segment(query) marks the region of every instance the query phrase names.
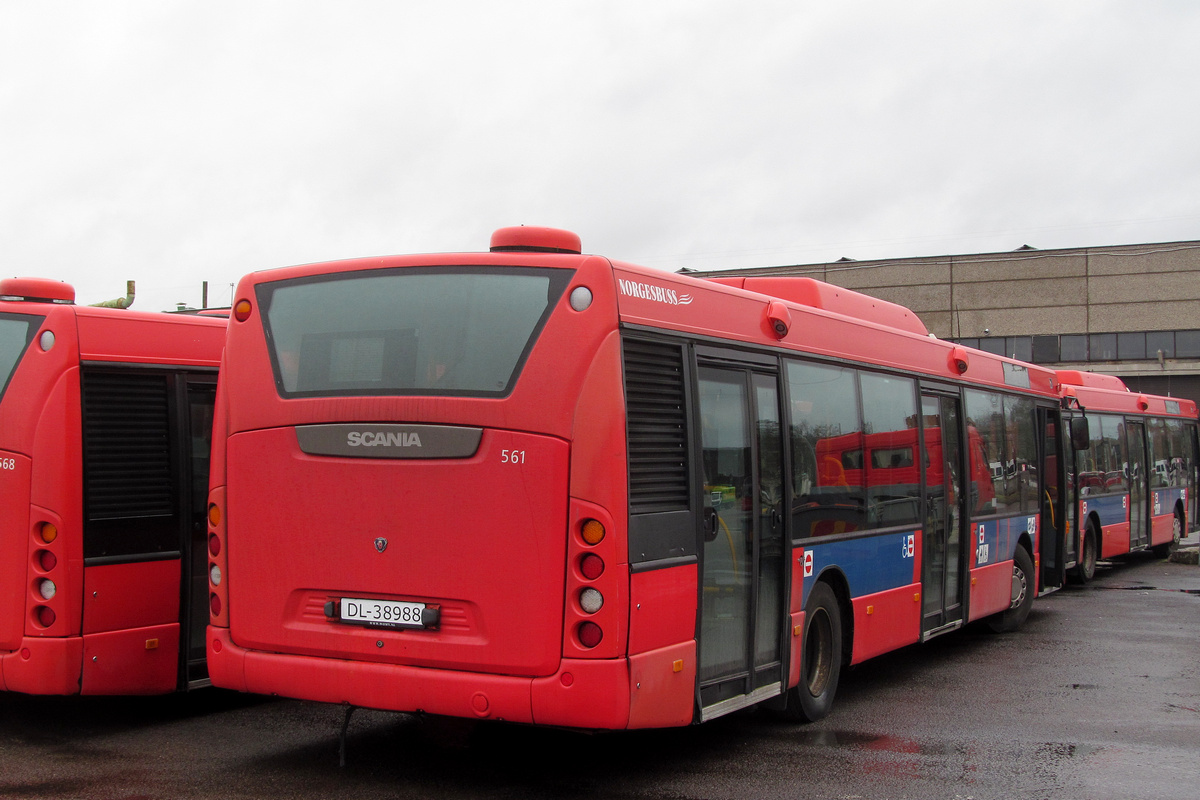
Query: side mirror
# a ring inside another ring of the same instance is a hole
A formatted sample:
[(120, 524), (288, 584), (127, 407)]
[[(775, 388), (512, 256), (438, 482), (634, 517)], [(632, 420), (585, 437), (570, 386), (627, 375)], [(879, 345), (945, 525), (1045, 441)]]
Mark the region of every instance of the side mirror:
[(1086, 417), (1074, 417), (1069, 420), (1070, 430), (1070, 435), (1072, 446), (1075, 451), (1081, 451), (1089, 449), (1090, 445), (1090, 436), (1088, 420)]

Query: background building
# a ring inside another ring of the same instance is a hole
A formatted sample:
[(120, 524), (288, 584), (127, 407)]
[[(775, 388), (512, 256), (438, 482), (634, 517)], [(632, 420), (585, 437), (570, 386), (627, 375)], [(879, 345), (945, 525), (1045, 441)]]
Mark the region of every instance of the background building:
[(791, 275), (812, 277), (906, 306), (917, 313), (932, 334), (988, 351), (1057, 368), (1088, 370), (1121, 377), (1132, 390), (1200, 400), (1200, 240), (1168, 243), (1053, 250), (1024, 246), (1013, 252), (862, 261), (844, 258), (832, 263), (695, 272), (699, 276), (732, 275)]

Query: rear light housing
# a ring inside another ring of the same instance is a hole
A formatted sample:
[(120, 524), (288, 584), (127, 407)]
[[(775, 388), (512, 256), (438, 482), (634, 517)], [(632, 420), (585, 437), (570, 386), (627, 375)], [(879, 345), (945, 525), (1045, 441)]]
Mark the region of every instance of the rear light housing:
[(568, 543), (568, 564), (564, 616), (564, 658), (613, 658), (623, 654), (627, 630), (627, 617), (620, 613), (628, 592), (628, 573), (623, 530), (618, 529), (612, 517), (601, 506), (572, 499)]
[(227, 555), (228, 549), (226, 540), (227, 528), (227, 519), (224, 512), (225, 498), (225, 487), (221, 486), (213, 489), (210, 493), (208, 511), (208, 576), (210, 623), (215, 626), (228, 627), (228, 580)]
[(29, 611), (26, 626), (27, 632), (32, 635), (65, 635), (70, 621), (68, 613), (69, 577), (65, 557), (63, 540), (60, 536), (61, 519), (44, 517), (45, 510), (35, 510), (30, 532), (29, 551), (29, 575), (27, 607)]

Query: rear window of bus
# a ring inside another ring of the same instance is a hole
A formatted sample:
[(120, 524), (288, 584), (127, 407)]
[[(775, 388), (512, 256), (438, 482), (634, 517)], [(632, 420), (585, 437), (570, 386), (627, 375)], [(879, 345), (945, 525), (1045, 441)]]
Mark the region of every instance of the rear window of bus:
[(278, 390), (284, 397), (400, 394), (478, 396), (508, 395), (532, 346), (573, 273), (568, 270), (523, 268), (440, 267), (362, 271), (259, 284), (257, 292)]
[(0, 314), (0, 397), (2, 397), (12, 375), (44, 318), (39, 316)]

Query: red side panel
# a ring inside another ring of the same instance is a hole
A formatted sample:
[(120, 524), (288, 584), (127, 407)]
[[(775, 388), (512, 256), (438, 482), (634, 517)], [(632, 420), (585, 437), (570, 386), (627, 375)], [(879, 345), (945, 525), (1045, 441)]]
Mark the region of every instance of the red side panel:
[(1174, 533), (1173, 529), (1174, 513), (1151, 517), (1151, 545), (1159, 545), (1166, 544), (1172, 541)]
[(122, 630), (84, 636), (82, 693), (89, 695), (118, 695), (163, 694), (177, 689), (179, 656), (179, 628), (178, 623), (130, 630)]
[(179, 615), (181, 565), (178, 560), (156, 561), (86, 567), (84, 571), (84, 599), (83, 634), (178, 623)]
[(1010, 606), (1012, 597), (1013, 562), (1009, 560), (995, 564), (970, 570), (970, 622), (1005, 610)]
[(634, 573), (630, 578), (630, 627), (628, 652), (632, 655), (686, 642), (694, 642), (697, 598), (697, 565), (690, 564), (677, 567)]
[(1130, 549), (1130, 526), (1128, 522), (1117, 524), (1107, 525), (1103, 527), (1102, 538), (1101, 558), (1105, 559), (1128, 553)]
[(921, 621), (921, 585), (918, 583), (853, 599), (854, 635), (852, 663), (857, 663), (918, 641), (920, 637)]
[(694, 715), (697, 660), (695, 641), (688, 642), (635, 656), (629, 658), (631, 694), (629, 728), (637, 728), (683, 726), (692, 723)]
[(85, 360), (206, 366), (217, 367), (224, 344), (227, 320), (208, 316), (169, 315), (125, 310), (117, 312), (107, 308), (76, 307), (80, 346), (80, 359)]
[(805, 616), (805, 612), (801, 611), (790, 614), (791, 627), (790, 646), (788, 688), (799, 686), (802, 665), (803, 629)]

